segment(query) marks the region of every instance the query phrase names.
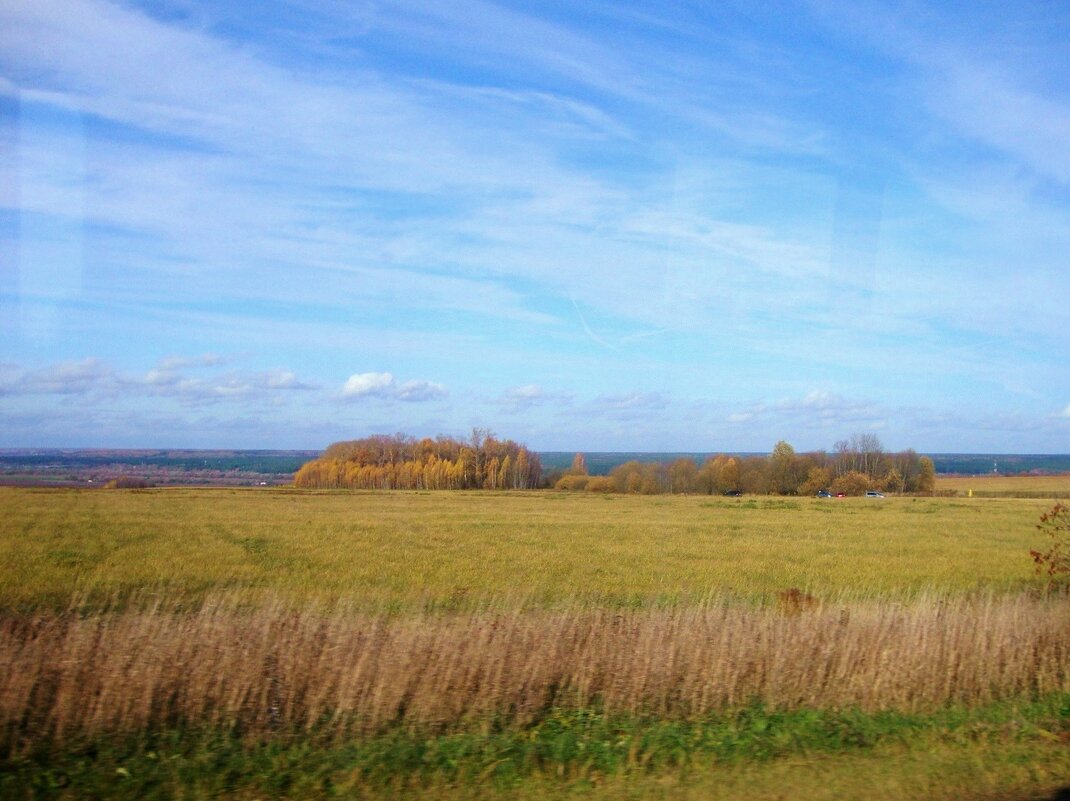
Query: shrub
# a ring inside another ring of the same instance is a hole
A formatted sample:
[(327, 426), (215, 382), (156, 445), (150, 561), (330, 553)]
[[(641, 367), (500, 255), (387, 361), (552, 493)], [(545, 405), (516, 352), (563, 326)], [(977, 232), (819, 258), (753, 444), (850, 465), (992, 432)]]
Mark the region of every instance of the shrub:
[(870, 479), (863, 473), (856, 471), (848, 471), (834, 480), (831, 487), (831, 492), (834, 494), (842, 493), (849, 496), (858, 496), (862, 495), (871, 488)]
[(1051, 582), (1060, 578), (1070, 576), (1070, 507), (1058, 502), (1048, 512), (1042, 514), (1036, 528), (1050, 537), (1051, 543), (1046, 551), (1031, 550), (1030, 554), (1033, 560), (1038, 575), (1047, 575)]
[(585, 489), (590, 477), (586, 475), (564, 475), (554, 484), (556, 490), (581, 491)]

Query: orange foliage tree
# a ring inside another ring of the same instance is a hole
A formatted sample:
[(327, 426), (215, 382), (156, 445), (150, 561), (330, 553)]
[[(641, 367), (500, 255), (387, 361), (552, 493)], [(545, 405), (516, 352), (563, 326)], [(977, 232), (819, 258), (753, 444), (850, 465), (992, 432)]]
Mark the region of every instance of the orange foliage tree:
[(309, 488), (392, 489), (530, 489), (537, 486), (541, 473), (541, 466), (538, 455), (512, 440), (500, 440), (488, 431), (476, 430), (468, 443), (446, 437), (416, 439), (402, 434), (376, 436), (331, 444), (320, 457), (305, 464), (295, 473), (294, 486)]

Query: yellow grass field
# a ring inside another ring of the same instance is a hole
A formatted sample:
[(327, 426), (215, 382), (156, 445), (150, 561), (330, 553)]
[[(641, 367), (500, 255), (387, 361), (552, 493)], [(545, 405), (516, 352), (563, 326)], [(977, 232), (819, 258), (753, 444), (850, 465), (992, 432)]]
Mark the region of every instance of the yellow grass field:
[(1008, 476), (992, 475), (970, 476), (936, 476), (936, 494), (950, 492), (964, 497), (971, 492), (977, 497), (994, 496), (1012, 496), (1061, 499), (1070, 499), (1070, 474), (1027, 476)]
[(598, 496), (552, 492), (503, 493), (321, 492), (275, 490), (169, 489), (142, 491), (84, 491), (1, 488), (0, 493), (0, 606), (27, 608), (43, 603), (66, 606), (73, 595), (109, 598), (149, 587), (184, 596), (222, 589), (302, 599), (341, 599), (366, 609), (474, 608), (484, 604), (515, 606), (680, 604), (724, 595), (759, 601), (795, 586), (822, 598), (908, 599), (924, 593), (961, 594), (977, 591), (1008, 591), (1036, 585), (1028, 550), (1041, 543), (1034, 524), (1051, 503), (1032, 499), (926, 498), (845, 499)]

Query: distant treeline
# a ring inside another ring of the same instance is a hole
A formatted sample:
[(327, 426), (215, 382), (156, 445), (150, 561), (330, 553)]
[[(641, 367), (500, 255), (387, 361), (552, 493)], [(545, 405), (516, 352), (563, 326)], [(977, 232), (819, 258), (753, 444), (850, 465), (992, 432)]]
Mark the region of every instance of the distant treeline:
[[(1010, 454), (930, 453), (937, 475), (1051, 475), (1070, 473), (1070, 454)], [(680, 458), (690, 458), (701, 464), (707, 459), (709, 452), (585, 451), (584, 456), (591, 475), (608, 475), (612, 469), (628, 461), (671, 463)], [(558, 477), (569, 467), (574, 456), (575, 451), (539, 451), (545, 475), (557, 471)], [(722, 452), (737, 459), (768, 455), (762, 452), (738, 452)]]
[(787, 442), (779, 441), (768, 456), (710, 456), (702, 462), (689, 457), (681, 457), (669, 462), (643, 462), (632, 460), (613, 467), (607, 476), (590, 476), (582, 453), (577, 453), (568, 469), (549, 472), (544, 480), (556, 489), (593, 492), (616, 492), (652, 495), (664, 492), (709, 494), (744, 493), (763, 495), (812, 495), (823, 490), (836, 494), (859, 495), (870, 490), (893, 492), (933, 492), (936, 473), (931, 458), (918, 455), (913, 449), (888, 454), (874, 434), (857, 434), (849, 439), (838, 442), (834, 452), (818, 451), (798, 454)]
[(861, 434), (836, 443), (833, 454), (822, 451), (800, 454), (787, 442), (779, 441), (768, 456), (712, 455), (700, 464), (694, 458), (682, 457), (669, 462), (643, 462), (632, 460), (616, 466), (605, 476), (590, 476), (583, 454), (576, 454), (569, 469), (546, 474), (546, 481), (558, 489), (647, 494), (670, 493), (728, 494), (735, 493), (796, 495), (812, 495), (823, 490), (836, 494), (859, 495), (873, 489), (891, 492), (933, 492), (936, 472), (932, 459), (910, 450), (887, 454), (875, 434)]
[(447, 437), (417, 439), (406, 435), (376, 436), (331, 444), (320, 457), (303, 465), (295, 475), (294, 486), (312, 488), (394, 489), (531, 489), (539, 486), (542, 470), (538, 455), (512, 440), (499, 440), (492, 433), (477, 428), (466, 442)]
[(875, 434), (860, 434), (836, 443), (833, 453), (822, 451), (799, 454), (785, 441), (778, 442), (768, 456), (712, 455), (701, 462), (686, 456), (667, 462), (628, 461), (613, 468), (608, 475), (590, 475), (584, 455), (576, 454), (569, 468), (543, 472), (538, 454), (511, 440), (500, 440), (487, 430), (475, 429), (467, 442), (447, 437), (417, 439), (403, 434), (376, 436), (331, 444), (319, 457), (303, 465), (295, 474), (295, 486), (309, 488), (393, 489), (531, 489), (541, 487), (590, 492), (651, 494), (668, 493), (711, 494), (740, 493), (757, 494), (812, 495), (822, 490), (856, 496), (873, 489), (891, 492), (933, 492), (935, 473), (933, 460), (912, 450), (887, 454)]

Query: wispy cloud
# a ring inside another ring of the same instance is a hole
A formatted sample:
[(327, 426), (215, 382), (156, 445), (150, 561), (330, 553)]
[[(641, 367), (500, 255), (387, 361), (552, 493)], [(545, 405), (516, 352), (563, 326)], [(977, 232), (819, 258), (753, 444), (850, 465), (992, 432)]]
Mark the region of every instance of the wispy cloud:
[(86, 358), (78, 361), (61, 362), (39, 370), (21, 370), (13, 365), (6, 365), (0, 372), (0, 395), (83, 395), (113, 387), (120, 379), (112, 368), (95, 358)]
[(551, 392), (544, 389), (540, 384), (533, 383), (507, 388), (498, 399), (497, 404), (501, 410), (511, 414), (519, 414), (540, 407), (549, 407), (556, 410), (571, 406), (574, 400), (571, 394), (563, 392)]
[(76, 361), (58, 363), (40, 370), (22, 370), (12, 365), (0, 369), (0, 395), (17, 396), (82, 396), (85, 402), (105, 400), (112, 401), (151, 396), (177, 399), (183, 403), (195, 405), (233, 400), (261, 400), (280, 392), (314, 390), (316, 385), (300, 380), (293, 371), (280, 369), (263, 371), (232, 371), (197, 377), (181, 372), (180, 368), (194, 366), (203, 367), (223, 361), (214, 357), (170, 357), (142, 375), (124, 374), (100, 359), (91, 357)]
[(837, 394), (823, 390), (814, 390), (799, 398), (792, 398), (770, 403), (756, 403), (728, 412), (724, 419), (730, 424), (760, 426), (764, 429), (781, 431), (821, 429), (846, 433), (857, 428), (884, 428), (887, 412), (876, 403), (847, 399)]
[(623, 421), (660, 418), (664, 410), (670, 405), (670, 400), (660, 393), (633, 391), (620, 394), (599, 395), (588, 404), (589, 412), (592, 416), (599, 416), (610, 420)]

